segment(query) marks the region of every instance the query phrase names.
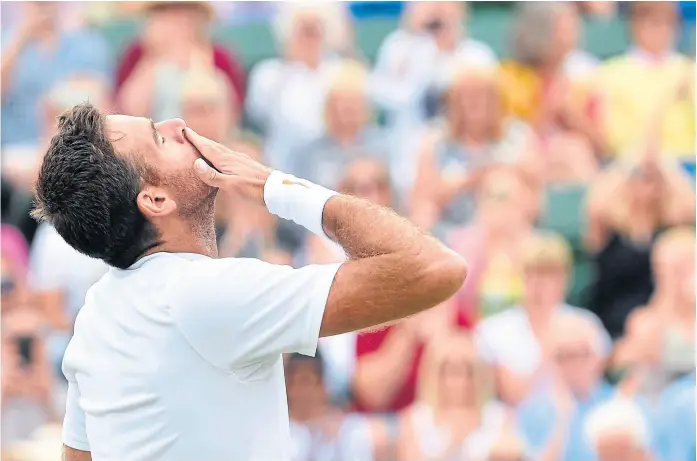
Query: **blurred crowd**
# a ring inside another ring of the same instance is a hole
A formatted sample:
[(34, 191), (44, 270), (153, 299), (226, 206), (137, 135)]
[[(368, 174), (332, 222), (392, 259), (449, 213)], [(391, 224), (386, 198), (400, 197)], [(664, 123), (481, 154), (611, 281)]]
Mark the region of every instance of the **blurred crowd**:
[[(435, 235), (469, 260), (469, 278), (459, 294), (434, 309), (380, 330), (321, 339), (316, 357), (286, 356), (286, 381), (294, 451), (292, 461), (650, 461), (695, 460), (695, 148), (694, 57), (678, 53), (676, 44), (696, 19), (687, 2), (513, 2), (503, 5), (510, 17), (505, 56), (467, 34), (480, 9), (491, 5), (456, 2), (242, 3), (170, 2), (24, 2), (2, 4), (2, 413), (2, 460), (58, 461), (65, 386), (60, 362), (88, 288), (107, 270), (104, 264), (75, 252), (50, 226), (30, 220), (31, 186), (60, 112), (86, 99), (106, 111), (162, 119), (178, 117), (201, 134), (297, 176), (390, 207)], [(220, 256), (253, 257), (293, 266), (342, 260), (345, 254), (334, 244), (234, 197), (220, 194), (216, 217)], [(270, 24), (278, 54), (248, 67), (235, 50), (214, 40), (209, 30), (255, 20)], [(583, 49), (583, 20), (587, 17), (624, 19), (631, 47), (604, 61)], [(396, 27), (384, 37), (374, 62), (365, 58), (354, 33), (356, 24), (390, 4)], [(114, 54), (102, 25), (132, 19), (139, 26), (137, 39)]]

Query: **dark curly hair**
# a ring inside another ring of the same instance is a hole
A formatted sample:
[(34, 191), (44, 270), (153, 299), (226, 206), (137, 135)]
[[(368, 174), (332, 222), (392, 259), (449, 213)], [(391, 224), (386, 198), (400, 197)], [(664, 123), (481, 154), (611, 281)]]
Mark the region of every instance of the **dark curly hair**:
[(118, 155), (105, 129), (106, 116), (89, 102), (72, 107), (58, 118), (58, 134), (53, 137), (42, 163), (34, 191), (35, 207), (30, 214), (39, 221), (45, 221), (52, 225), (65, 241), (78, 251), (88, 256), (101, 259), (110, 265), (122, 269), (127, 268), (148, 250), (157, 245), (159, 237), (155, 228), (139, 210), (136, 200), (144, 179), (154, 176), (153, 171), (136, 159)]

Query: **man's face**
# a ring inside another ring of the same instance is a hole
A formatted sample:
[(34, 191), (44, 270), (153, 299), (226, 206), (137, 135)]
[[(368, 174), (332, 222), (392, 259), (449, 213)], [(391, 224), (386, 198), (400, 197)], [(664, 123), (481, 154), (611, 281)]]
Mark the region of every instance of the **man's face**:
[(553, 265), (555, 266), (531, 267), (524, 269), (524, 280), (526, 305), (530, 307), (542, 306), (543, 307), (550, 307), (563, 302), (566, 290), (567, 275), (565, 269), (561, 266)]
[(220, 98), (192, 97), (183, 100), (183, 115), (187, 121), (188, 126), (200, 135), (220, 143), (225, 143), (233, 127), (237, 124), (238, 114), (233, 114), (228, 100), (223, 100)]
[(204, 211), (212, 211), (212, 207), (205, 207), (203, 202), (212, 202), (215, 196), (215, 189), (202, 182), (194, 173), (193, 166), (195, 160), (202, 157), (198, 151), (186, 138), (184, 132), (187, 123), (180, 119), (170, 119), (155, 124), (151, 119), (121, 115), (110, 115), (107, 119), (107, 129), (117, 153), (143, 163), (155, 176), (144, 178), (148, 185), (160, 188), (164, 195), (152, 199), (156, 200), (173, 200), (180, 215), (189, 215)]
[(656, 7), (651, 11), (637, 17), (632, 21), (632, 29), (635, 43), (641, 48), (651, 53), (659, 54), (668, 52), (673, 47), (677, 31), (677, 13), (674, 8), (667, 4), (661, 7)]

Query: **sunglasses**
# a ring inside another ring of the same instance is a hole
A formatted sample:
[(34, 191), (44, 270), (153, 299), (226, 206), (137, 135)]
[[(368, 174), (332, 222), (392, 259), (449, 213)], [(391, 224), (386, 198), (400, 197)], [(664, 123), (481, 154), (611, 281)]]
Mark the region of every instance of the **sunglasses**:
[(591, 357), (591, 352), (589, 348), (577, 348), (573, 349), (560, 349), (554, 354), (555, 362), (568, 362), (581, 360), (585, 360)]
[(389, 183), (383, 178), (380, 179), (346, 182), (343, 188), (346, 193), (353, 195), (368, 195), (374, 193), (379, 193), (384, 192), (389, 189)]

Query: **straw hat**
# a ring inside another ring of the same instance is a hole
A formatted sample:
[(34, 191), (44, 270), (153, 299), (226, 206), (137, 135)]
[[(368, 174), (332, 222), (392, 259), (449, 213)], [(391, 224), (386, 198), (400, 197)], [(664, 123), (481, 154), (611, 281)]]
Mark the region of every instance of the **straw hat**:
[(140, 10), (141, 14), (150, 14), (155, 11), (161, 9), (174, 6), (196, 8), (205, 13), (206, 19), (211, 22), (215, 17), (215, 11), (210, 1), (147, 1), (141, 3)]

